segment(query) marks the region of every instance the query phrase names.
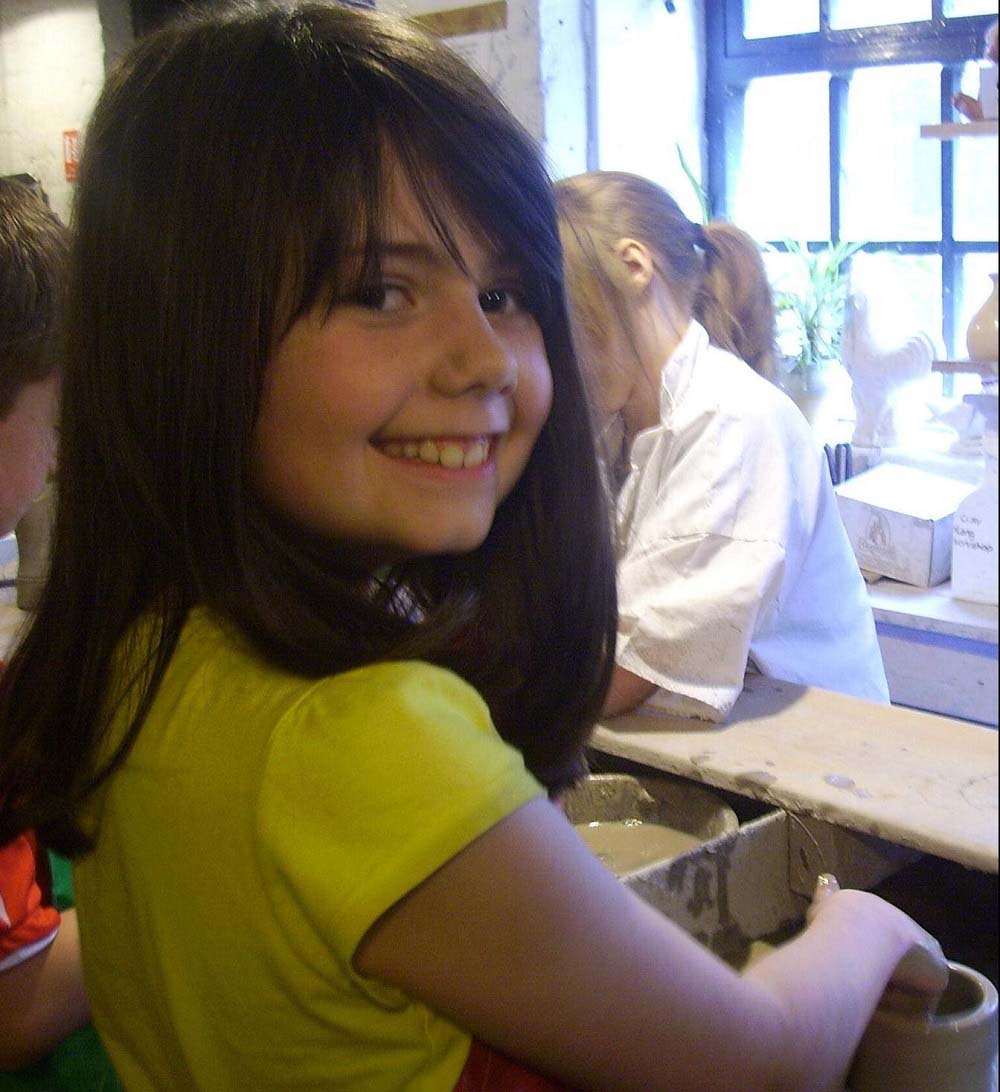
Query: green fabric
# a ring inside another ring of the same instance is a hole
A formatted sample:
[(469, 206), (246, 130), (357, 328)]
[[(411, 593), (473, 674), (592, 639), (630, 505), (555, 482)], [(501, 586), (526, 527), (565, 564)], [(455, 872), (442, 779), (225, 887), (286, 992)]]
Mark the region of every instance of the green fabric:
[(74, 905), (72, 875), (72, 866), (70, 860), (49, 851), (48, 856), (52, 882), (52, 895), (53, 903), (60, 912)]
[[(88, 1025), (69, 1037), (47, 1057), (39, 1062), (13, 1073), (0, 1073), (0, 1092), (120, 1092), (121, 1087), (93, 1027)], [(73, 905), (72, 865), (66, 859), (50, 853), (49, 860), (52, 878), (52, 893), (54, 906), (61, 911)]]
[(36, 1064), (13, 1073), (0, 1073), (0, 1092), (120, 1092), (120, 1086), (93, 1027), (88, 1025), (67, 1039), (49, 1056)]

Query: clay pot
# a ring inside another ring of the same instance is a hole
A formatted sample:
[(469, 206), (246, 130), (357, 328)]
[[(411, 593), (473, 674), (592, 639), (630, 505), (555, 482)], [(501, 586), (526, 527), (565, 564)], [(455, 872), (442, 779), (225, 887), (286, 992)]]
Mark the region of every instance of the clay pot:
[(841, 363), (832, 360), (818, 363), (804, 370), (798, 369), (787, 374), (782, 381), (782, 388), (797, 406), (816, 433), (825, 439), (838, 435), (837, 424), (842, 418), (853, 418), (850, 376)]
[(929, 1018), (881, 1009), (877, 1010), (860, 1043), (847, 1082), (847, 1089), (856, 1092), (996, 1092), (998, 993), (992, 983), (979, 972), (951, 961), (949, 982), (935, 1016)]
[(993, 284), (991, 295), (983, 304), (973, 317), (967, 330), (967, 347), (970, 359), (976, 361), (997, 363), (998, 357), (998, 274), (990, 274)]

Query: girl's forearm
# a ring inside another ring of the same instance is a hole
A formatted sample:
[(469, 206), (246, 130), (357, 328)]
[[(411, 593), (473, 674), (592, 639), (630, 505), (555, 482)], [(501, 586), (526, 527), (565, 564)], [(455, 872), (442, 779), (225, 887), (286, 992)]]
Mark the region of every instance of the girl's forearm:
[[(884, 991), (907, 953), (920, 944), (929, 946), (925, 974), (940, 976), (942, 987), (946, 973), (943, 957), (933, 940), (894, 907), (863, 891), (845, 891), (832, 898), (799, 937), (783, 946), (745, 972), (744, 979), (767, 992), (785, 1013), (791, 1033), (787, 1054), (789, 1087), (825, 1091), (842, 1075)], [(926, 998), (934, 995), (927, 981), (920, 982)]]
[(602, 712), (607, 716), (621, 715), (630, 711), (638, 706), (656, 690), (656, 684), (635, 674), (616, 664), (613, 670), (611, 682)]

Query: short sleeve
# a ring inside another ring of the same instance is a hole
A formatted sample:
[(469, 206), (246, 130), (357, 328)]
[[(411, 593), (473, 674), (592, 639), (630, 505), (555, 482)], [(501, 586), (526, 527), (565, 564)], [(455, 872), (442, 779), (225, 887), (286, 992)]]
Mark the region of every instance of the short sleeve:
[(384, 912), (482, 833), (545, 790), (526, 770), (520, 753), (500, 740), (486, 706), (475, 690), (451, 672), (421, 663), (389, 663), (352, 671), (317, 684), (283, 719), (273, 737), (260, 795), (259, 816), (265, 875), (273, 878), (276, 911), (293, 931), (305, 921), (313, 937), (336, 958), (347, 976), (355, 949), (369, 928)]
[(673, 714), (719, 720), (729, 712), (742, 690), (750, 647), (760, 614), (778, 595), (784, 567), (784, 551), (777, 543), (745, 541), (712, 534), (674, 538), (660, 536), (622, 560), (618, 573), (620, 618), (616, 660), (621, 667), (656, 684), (665, 692), (654, 696), (651, 703)]
[(51, 906), (45, 905), (37, 874), (37, 851), (33, 835), (27, 832), (0, 848), (0, 972), (8, 970), (46, 948), (54, 939), (60, 923), (60, 914)]

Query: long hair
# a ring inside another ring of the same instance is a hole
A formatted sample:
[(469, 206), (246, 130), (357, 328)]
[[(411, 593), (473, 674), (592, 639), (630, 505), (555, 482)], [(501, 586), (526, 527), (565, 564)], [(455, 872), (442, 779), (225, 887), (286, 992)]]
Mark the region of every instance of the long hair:
[[(270, 661), (312, 678), (383, 659), (417, 657), (453, 668), (483, 693), (503, 737), (523, 751), (528, 767), (553, 790), (579, 776), (586, 737), (600, 708), (612, 666), (616, 606), (610, 525), (563, 297), (560, 246), (548, 180), (536, 146), (482, 82), (445, 47), (399, 20), (343, 6), (241, 7), (185, 19), (144, 38), (109, 77), (86, 134), (76, 206), (61, 458), (61, 489), (51, 573), (38, 616), (0, 685), (0, 842), (28, 824), (66, 853), (86, 848), (75, 817), (81, 801), (122, 761), (142, 724), (191, 605), (203, 603), (239, 627)], [(439, 209), (457, 209), (519, 263), (544, 340), (554, 385), (552, 409), (521, 479), (500, 507), (485, 543), (471, 554), (417, 560), (388, 572), (359, 574), (334, 546), (290, 525), (262, 506), (250, 484), (250, 442), (269, 354), (296, 318), (333, 295), (347, 253), (362, 247), (370, 276), (385, 212), (383, 186), (388, 155), (400, 165), (445, 245), (456, 251)], [(118, 699), (135, 711), (124, 739), (110, 759), (98, 759)], [(115, 653), (146, 633), (135, 679), (114, 678)]]
[(630, 337), (630, 313), (623, 287), (624, 271), (614, 259), (614, 245), (623, 238), (634, 238), (646, 244), (653, 252), (656, 269), (682, 312), (696, 318), (705, 328), (712, 342), (740, 357), (767, 378), (772, 378), (775, 309), (759, 247), (744, 231), (728, 223), (714, 222), (704, 226), (690, 222), (670, 195), (650, 180), (623, 172), (592, 172), (557, 182), (556, 195), (567, 261), (567, 282), (582, 340), (598, 344), (611, 323)]

